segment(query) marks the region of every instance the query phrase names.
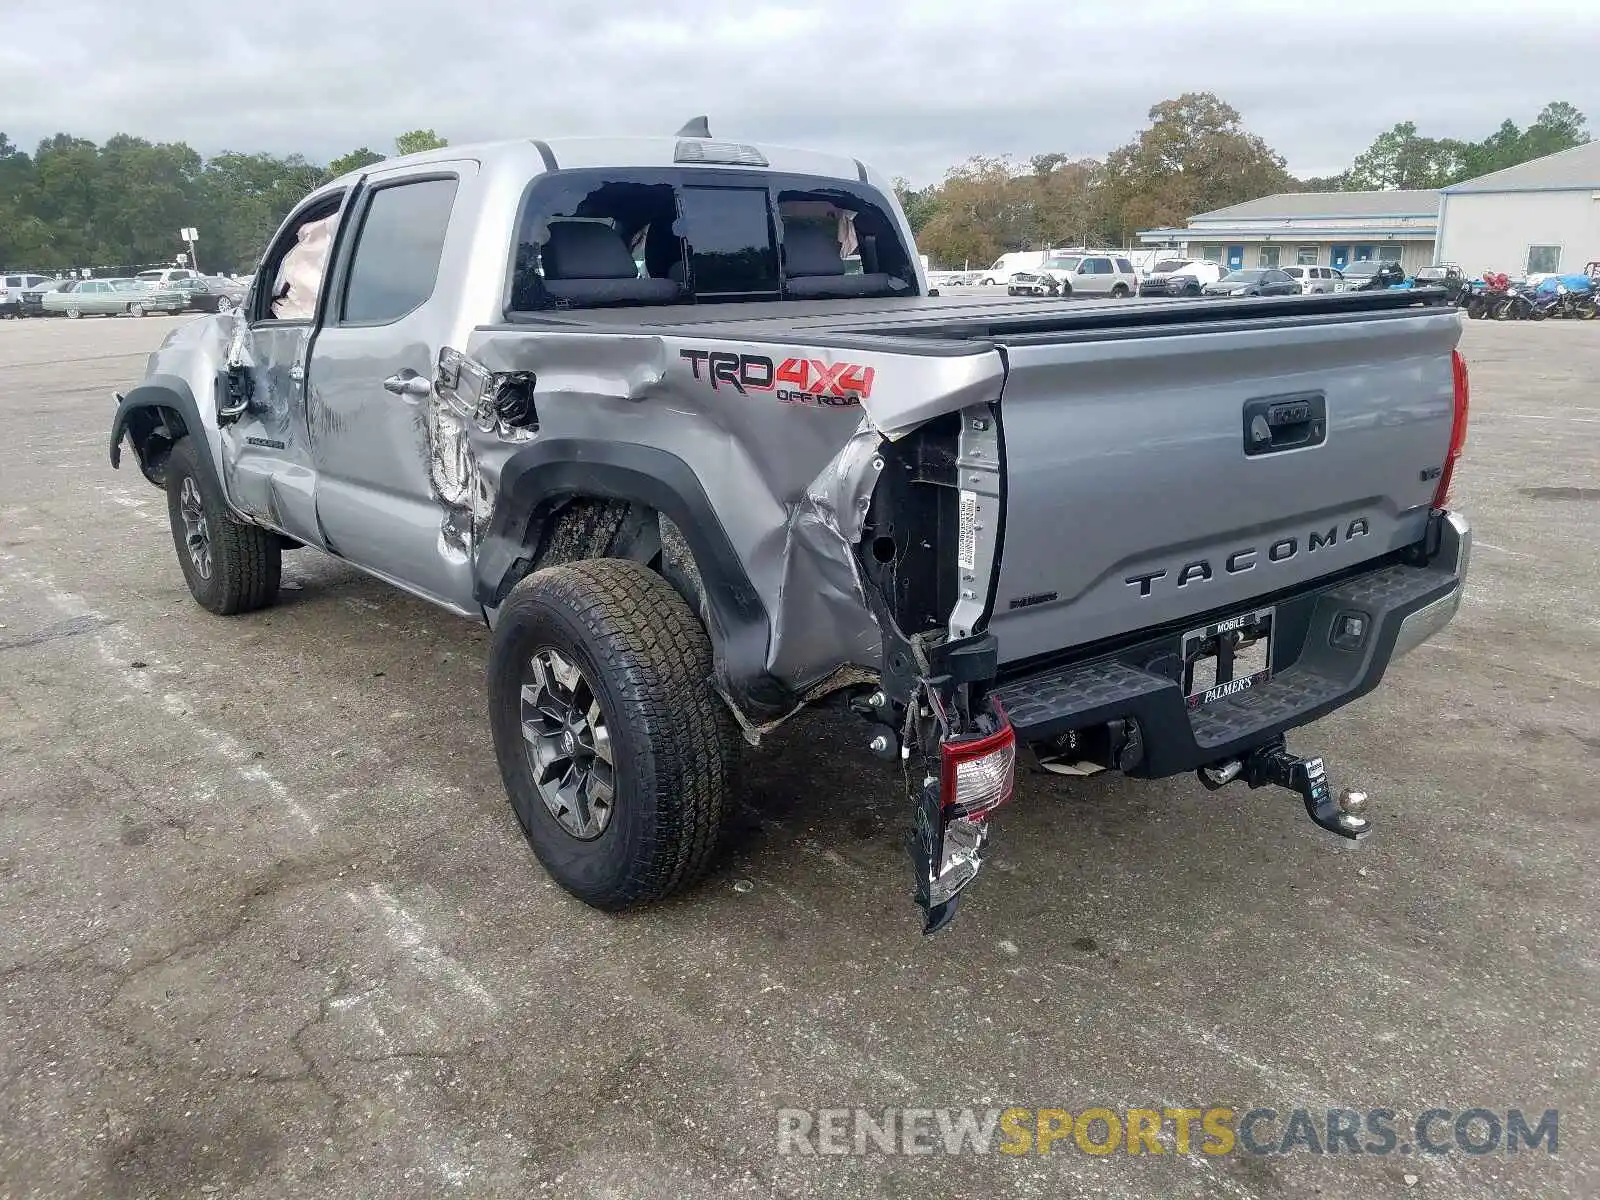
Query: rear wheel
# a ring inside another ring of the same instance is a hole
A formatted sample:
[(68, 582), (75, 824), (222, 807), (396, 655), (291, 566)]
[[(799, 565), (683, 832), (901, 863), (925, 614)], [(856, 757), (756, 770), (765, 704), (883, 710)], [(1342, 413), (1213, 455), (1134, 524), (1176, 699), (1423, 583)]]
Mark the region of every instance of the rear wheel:
[(499, 766), (510, 803), (538, 859), (562, 888), (590, 905), (610, 912), (666, 897), (696, 881), (712, 859), (723, 823), (737, 738), (726, 708), (714, 689), (710, 640), (688, 605), (666, 580), (634, 562), (597, 560), (541, 570), (520, 582), (498, 612), (488, 675), (490, 715)]
[(276, 534), (233, 518), (211, 475), (200, 468), (197, 449), (190, 437), (181, 438), (172, 448), (165, 463), (164, 475), (169, 504), (169, 518), (179, 563), (192, 596), (204, 608), (219, 615), (232, 615), (265, 607), (277, 597), (281, 575), (281, 545)]
[(135, 317), (144, 317), (147, 313), (145, 306), (140, 303), (136, 303), (129, 306), (128, 311), (129, 315)]
[(1130, 291), (1127, 285), (1119, 283), (1112, 288), (1111, 295), (1115, 298), (1121, 299), (1126, 298), (1130, 295)]

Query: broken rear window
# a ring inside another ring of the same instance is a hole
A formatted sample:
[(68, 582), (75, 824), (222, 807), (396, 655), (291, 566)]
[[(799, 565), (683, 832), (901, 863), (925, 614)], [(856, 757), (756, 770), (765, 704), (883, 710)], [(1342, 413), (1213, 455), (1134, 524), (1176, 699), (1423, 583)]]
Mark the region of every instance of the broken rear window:
[(884, 199), (871, 186), (769, 173), (679, 168), (619, 171), (561, 170), (536, 178), (525, 197), (513, 256), (507, 313), (556, 309), (730, 301), (885, 296), (916, 293), (916, 269)]

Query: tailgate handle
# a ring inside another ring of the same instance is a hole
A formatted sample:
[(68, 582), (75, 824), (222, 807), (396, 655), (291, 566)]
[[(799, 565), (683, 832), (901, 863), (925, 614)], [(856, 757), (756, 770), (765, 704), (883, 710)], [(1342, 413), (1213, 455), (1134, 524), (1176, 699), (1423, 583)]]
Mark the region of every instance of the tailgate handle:
[(1245, 403), (1243, 413), (1244, 452), (1248, 456), (1258, 456), (1286, 450), (1312, 447), (1324, 443), (1326, 430), (1326, 405), (1324, 393), (1310, 392), (1253, 399)]

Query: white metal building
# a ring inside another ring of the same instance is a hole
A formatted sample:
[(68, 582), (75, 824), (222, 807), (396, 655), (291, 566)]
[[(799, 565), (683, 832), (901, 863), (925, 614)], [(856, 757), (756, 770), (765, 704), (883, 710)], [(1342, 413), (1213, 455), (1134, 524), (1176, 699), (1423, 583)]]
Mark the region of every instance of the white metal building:
[(1582, 272), (1588, 262), (1600, 261), (1600, 140), (1442, 189), (1438, 220), (1438, 261), (1459, 264), (1470, 277), (1490, 269), (1515, 276), (1543, 272)]
[(1399, 261), (1408, 272), (1433, 263), (1440, 197), (1433, 191), (1390, 190), (1386, 191), (1275, 194), (1194, 216), (1181, 228), (1148, 230), (1137, 235), (1144, 244), (1178, 249), (1187, 256), (1221, 263), (1230, 268), (1283, 266), (1296, 264), (1341, 267), (1360, 260)]

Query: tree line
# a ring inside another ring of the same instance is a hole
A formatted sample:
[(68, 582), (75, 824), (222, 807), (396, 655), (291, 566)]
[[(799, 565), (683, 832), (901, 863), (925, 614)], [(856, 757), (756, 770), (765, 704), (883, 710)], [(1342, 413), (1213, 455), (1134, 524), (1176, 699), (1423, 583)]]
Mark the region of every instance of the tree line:
[[(894, 185), (923, 251), (939, 266), (986, 265), (1005, 251), (1072, 245), (1131, 245), (1140, 229), (1182, 226), (1189, 216), (1276, 192), (1441, 187), (1587, 142), (1586, 117), (1568, 102), (1551, 102), (1526, 129), (1508, 119), (1480, 142), (1423, 137), (1413, 121), (1394, 125), (1338, 175), (1298, 180), (1289, 174), (1285, 159), (1243, 125), (1240, 113), (1213, 93), (1188, 93), (1152, 106), (1147, 127), (1102, 159), (1040, 153), (1023, 165), (1002, 157), (975, 157), (950, 169), (941, 183), (917, 190), (901, 179)], [(57, 270), (167, 262), (179, 251), (178, 230), (189, 225), (201, 230), (198, 253), (202, 270), (248, 271), (291, 206), (323, 181), (386, 157), (365, 146), (322, 166), (299, 155), (224, 152), (207, 159), (184, 143), (156, 143), (121, 133), (100, 144), (59, 132), (28, 154), (0, 132), (0, 267)], [(414, 130), (396, 138), (395, 153), (404, 154), (448, 144), (432, 130)]]
[[(157, 143), (120, 133), (100, 145), (62, 132), (43, 140), (30, 156), (0, 132), (0, 267), (51, 272), (171, 262), (182, 248), (178, 231), (188, 225), (200, 230), (197, 257), (204, 272), (252, 270), (266, 242), (293, 205), (321, 183), (347, 171), (383, 160), (384, 156), (364, 146), (324, 166), (295, 155), (224, 152), (207, 159), (184, 143)], [(431, 130), (414, 130), (396, 138), (395, 153), (404, 154), (448, 144)]]
[(1412, 122), (1400, 123), (1379, 136), (1346, 170), (1334, 176), (1297, 179), (1287, 171), (1285, 159), (1244, 126), (1239, 112), (1212, 93), (1190, 93), (1152, 106), (1148, 126), (1103, 159), (1074, 159), (1059, 153), (1036, 154), (1025, 166), (1003, 158), (977, 156), (951, 169), (940, 183), (916, 190), (901, 178), (894, 185), (923, 252), (942, 268), (985, 267), (1003, 252), (1065, 246), (1131, 246), (1140, 230), (1181, 226), (1193, 215), (1278, 192), (1440, 188), (1587, 142), (1586, 117), (1568, 102), (1551, 102), (1525, 130), (1509, 119), (1481, 141), (1424, 138)]

